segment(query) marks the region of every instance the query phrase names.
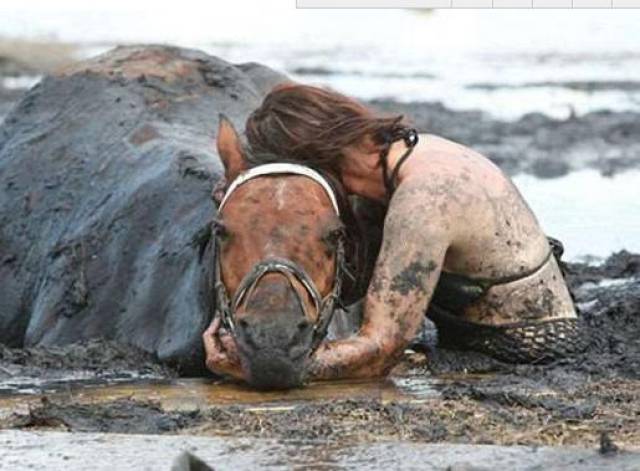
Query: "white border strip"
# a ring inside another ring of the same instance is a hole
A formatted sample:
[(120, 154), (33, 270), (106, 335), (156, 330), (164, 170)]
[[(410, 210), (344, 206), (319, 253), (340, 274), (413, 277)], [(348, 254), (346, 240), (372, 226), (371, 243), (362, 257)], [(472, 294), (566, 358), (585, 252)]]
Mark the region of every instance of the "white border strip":
[(640, 8), (640, 0), (296, 0), (296, 7), (300, 9), (411, 9), (433, 9), (437, 8), (470, 9), (518, 9), (522, 8), (539, 9), (582, 9), (586, 8), (603, 9), (627, 9)]
[(453, 0), (296, 0), (297, 8), (392, 8), (396, 9), (409, 8), (450, 8)]

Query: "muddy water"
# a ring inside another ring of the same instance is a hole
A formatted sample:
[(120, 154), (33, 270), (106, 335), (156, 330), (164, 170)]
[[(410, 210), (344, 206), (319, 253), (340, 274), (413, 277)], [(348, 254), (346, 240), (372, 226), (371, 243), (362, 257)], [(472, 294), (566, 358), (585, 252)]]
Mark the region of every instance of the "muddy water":
[(202, 378), (189, 378), (174, 380), (142, 380), (112, 384), (95, 380), (89, 385), (80, 381), (76, 377), (49, 383), (42, 383), (39, 391), (35, 391), (32, 384), (21, 389), (16, 387), (10, 392), (0, 393), (0, 419), (9, 417), (17, 412), (26, 411), (40, 403), (44, 397), (53, 402), (72, 402), (76, 404), (96, 404), (116, 402), (123, 399), (142, 402), (151, 401), (157, 404), (165, 411), (197, 411), (220, 406), (243, 406), (248, 412), (263, 410), (268, 411), (289, 410), (300, 404), (335, 400), (374, 400), (383, 403), (398, 401), (405, 403), (419, 403), (439, 396), (438, 389), (445, 381), (434, 378), (397, 376), (383, 381), (340, 381), (315, 383), (303, 388), (286, 391), (260, 392), (248, 388), (240, 384), (216, 382)]

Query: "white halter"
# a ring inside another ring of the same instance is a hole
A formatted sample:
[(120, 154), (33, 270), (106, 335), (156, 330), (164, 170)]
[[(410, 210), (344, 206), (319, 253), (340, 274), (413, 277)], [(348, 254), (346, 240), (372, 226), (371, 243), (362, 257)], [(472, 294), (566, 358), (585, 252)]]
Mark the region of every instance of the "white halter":
[(302, 165), (290, 163), (269, 163), (252, 168), (244, 172), (234, 179), (228, 188), (220, 204), (218, 209), (221, 210), (233, 192), (240, 186), (250, 180), (257, 177), (262, 176), (286, 174), (291, 174), (304, 176), (313, 180), (323, 188), (328, 196), (337, 215), (340, 217), (340, 212), (336, 197), (332, 188), (328, 181), (318, 172), (308, 167)]

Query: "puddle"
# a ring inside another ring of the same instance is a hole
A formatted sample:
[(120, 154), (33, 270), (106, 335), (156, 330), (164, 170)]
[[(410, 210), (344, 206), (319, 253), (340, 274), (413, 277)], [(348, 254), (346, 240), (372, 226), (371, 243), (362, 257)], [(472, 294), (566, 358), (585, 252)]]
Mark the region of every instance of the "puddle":
[(416, 400), (425, 399), (431, 399), (438, 396), (438, 386), (442, 385), (444, 381), (441, 379), (436, 379), (432, 377), (420, 376), (413, 376), (411, 377), (397, 377), (391, 378), (398, 396), (404, 396), (412, 398)]
[(71, 373), (63, 372), (48, 371), (46, 380), (30, 376), (24, 376), (19, 373), (12, 372), (10, 368), (1, 368), (0, 372), (7, 374), (9, 378), (0, 380), (0, 397), (11, 395), (28, 395), (48, 393), (55, 393), (77, 388), (94, 386), (103, 387), (120, 383), (127, 383), (145, 381), (161, 380), (161, 376), (151, 375), (143, 375), (133, 372), (129, 373), (96, 375), (93, 371), (75, 371)]
[(425, 377), (398, 377), (383, 381), (342, 381), (313, 383), (304, 388), (282, 391), (260, 392), (235, 383), (223, 383), (201, 378), (170, 380), (148, 380), (111, 384), (98, 384), (100, 379), (94, 379), (93, 384), (75, 380), (60, 380), (50, 384), (42, 384), (37, 388), (30, 384), (4, 392), (0, 389), (0, 417), (6, 417), (16, 410), (39, 404), (44, 395), (51, 401), (72, 401), (77, 404), (95, 404), (112, 402), (122, 399), (157, 402), (165, 411), (186, 411), (201, 410), (216, 406), (244, 406), (253, 410), (287, 410), (301, 403), (337, 400), (375, 400), (384, 403), (395, 401), (406, 403), (420, 402), (438, 397), (438, 386), (442, 380)]

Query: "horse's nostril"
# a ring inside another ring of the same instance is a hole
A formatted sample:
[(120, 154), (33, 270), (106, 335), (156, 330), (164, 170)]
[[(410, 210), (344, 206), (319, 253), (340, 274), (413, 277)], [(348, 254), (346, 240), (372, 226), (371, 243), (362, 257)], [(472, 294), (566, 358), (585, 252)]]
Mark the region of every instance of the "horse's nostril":
[(247, 320), (245, 319), (239, 319), (238, 322), (239, 327), (245, 330), (249, 328), (249, 324)]

